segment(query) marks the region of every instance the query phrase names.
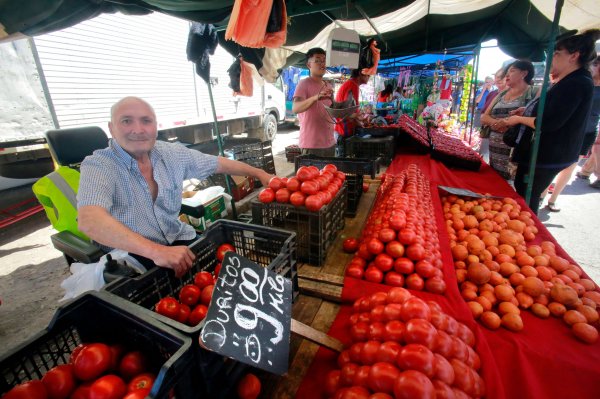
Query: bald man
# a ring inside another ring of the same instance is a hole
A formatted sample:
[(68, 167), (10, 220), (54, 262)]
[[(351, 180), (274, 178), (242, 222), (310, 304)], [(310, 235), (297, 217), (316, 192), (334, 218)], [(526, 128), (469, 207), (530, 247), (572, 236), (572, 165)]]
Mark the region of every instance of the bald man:
[(95, 151), (93, 155), (86, 157), (81, 166), (81, 175), (78, 196), (78, 228), (105, 250), (121, 249), (150, 260), (159, 266), (174, 269), (176, 276), (181, 276), (193, 265), (194, 255), (186, 245), (176, 245), (194, 240), (197, 234), (194, 229), (178, 219), (182, 198), (182, 181), (192, 178), (203, 179), (215, 173), (256, 177), (266, 186), (272, 176), (264, 171), (243, 163), (189, 149), (179, 144), (157, 141), (157, 124), (155, 112), (150, 104), (138, 97), (125, 97), (111, 107), (111, 119), (108, 125), (112, 137), (107, 148)]

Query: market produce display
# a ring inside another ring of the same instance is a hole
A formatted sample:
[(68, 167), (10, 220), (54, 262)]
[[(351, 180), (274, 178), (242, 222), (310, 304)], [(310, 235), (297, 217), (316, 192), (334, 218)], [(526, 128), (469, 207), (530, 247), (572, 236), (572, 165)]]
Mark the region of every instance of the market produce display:
[(404, 114), (396, 121), (396, 126), (400, 128), (401, 132), (402, 132), (409, 136), (416, 144), (424, 149), (429, 150), (431, 147), (428, 134), (426, 128), (413, 119)]
[(597, 309), (600, 304), (600, 295), (594, 282), (584, 276), (580, 267), (557, 255), (553, 242), (545, 241), (534, 244), (538, 230), (530, 212), (523, 210), (514, 199), (472, 198), (462, 198), (452, 195), (442, 197), (443, 209), (457, 278), (461, 294), (471, 309), (473, 316), (489, 329), (496, 329), (501, 326), (513, 331), (520, 331), (525, 327), (519, 313), (526, 310), (541, 318), (560, 317), (579, 340), (591, 344), (598, 340), (597, 328), (599, 317)]
[(431, 130), (431, 137), (433, 146), (432, 149), (431, 157), (442, 162), (448, 166), (461, 168), (471, 170), (478, 170), (481, 166), (481, 157), (476, 152), (466, 145), (459, 139), (448, 135), (441, 129)]
[(433, 215), (429, 180), (423, 175), (415, 165), (411, 165), (397, 176), (386, 176), (378, 190), (374, 206), (365, 224), (360, 240), (344, 243), (345, 251), (356, 253), (347, 266), (346, 275), (352, 277), (372, 282), (441, 294), (445, 291), (446, 285), (443, 276), (437, 229)]
[(110, 345), (100, 342), (95, 342), (78, 345), (71, 353), (68, 364), (59, 365), (46, 372), (40, 380), (32, 380), (16, 386), (1, 397), (4, 399), (138, 399), (145, 398), (150, 392), (157, 376), (151, 370), (147, 356), (141, 352), (118, 344)]
[(394, 287), (388, 293), (380, 292), (360, 298), (354, 303), (349, 332), (352, 342), (338, 357), (338, 369), (330, 371), (326, 380), (325, 391), (331, 398), (451, 398), (484, 397), (486, 389), (484, 381), (477, 371), (481, 369), (481, 360), (475, 349), (475, 336), (469, 328), (444, 312), (437, 302), (423, 300), (414, 296), (405, 288)]
[(295, 176), (290, 178), (284, 177), (273, 177), (269, 183), (269, 187), (262, 190), (259, 194), (259, 201), (266, 204), (276, 201), (283, 204), (289, 203), (296, 207), (303, 207), (312, 212), (317, 212), (325, 205), (329, 204), (341, 188), (347, 176), (342, 172), (337, 170), (336, 166), (332, 164), (327, 164), (320, 170), (315, 166), (301, 166), (297, 171)]
[(235, 252), (235, 247), (227, 242), (219, 246), (216, 251), (215, 256), (218, 262), (213, 272), (201, 271), (194, 275), (193, 284), (187, 284), (183, 286), (177, 295), (179, 302), (174, 296), (166, 296), (160, 299), (153, 309), (158, 313), (173, 320), (192, 326), (198, 325), (206, 316), (211, 299), (213, 290), (221, 267), (221, 262), (224, 257), (226, 252), (231, 251)]

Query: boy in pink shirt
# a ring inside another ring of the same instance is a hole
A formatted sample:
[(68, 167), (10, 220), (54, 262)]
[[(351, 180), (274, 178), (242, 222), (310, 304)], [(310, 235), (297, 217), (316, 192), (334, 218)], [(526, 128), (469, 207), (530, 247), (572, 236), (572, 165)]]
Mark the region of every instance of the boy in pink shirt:
[(310, 76), (300, 81), (294, 93), (292, 111), (298, 115), (300, 123), (299, 146), (304, 154), (312, 154), (322, 156), (335, 156), (334, 122), (323, 106), (331, 107), (332, 103), (333, 87), (322, 79), (325, 73), (326, 52), (320, 48), (312, 48), (307, 53), (307, 66), (310, 72)]

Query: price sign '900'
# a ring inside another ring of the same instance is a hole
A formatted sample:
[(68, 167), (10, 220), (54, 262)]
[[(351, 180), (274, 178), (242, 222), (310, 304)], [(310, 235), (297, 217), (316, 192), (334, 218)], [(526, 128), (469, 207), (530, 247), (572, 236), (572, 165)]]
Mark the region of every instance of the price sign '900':
[(281, 375), (287, 371), (289, 350), (292, 296), (291, 281), (264, 268), (233, 252), (228, 252), (225, 256), (200, 337), (201, 345), (213, 351), (262, 369)]

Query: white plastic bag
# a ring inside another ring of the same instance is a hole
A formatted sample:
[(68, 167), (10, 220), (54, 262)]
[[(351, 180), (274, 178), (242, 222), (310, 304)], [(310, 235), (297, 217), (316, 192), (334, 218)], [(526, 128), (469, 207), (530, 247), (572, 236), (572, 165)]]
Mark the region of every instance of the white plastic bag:
[(107, 260), (107, 255), (111, 255), (113, 260), (125, 261), (130, 266), (141, 273), (145, 273), (147, 269), (125, 251), (121, 250), (112, 250), (109, 254), (102, 256), (98, 262), (89, 264), (79, 263), (72, 263), (70, 269), (72, 275), (68, 277), (61, 283), (61, 287), (66, 291), (65, 295), (60, 301), (74, 298), (87, 291), (98, 291), (106, 284), (104, 279), (103, 274)]

